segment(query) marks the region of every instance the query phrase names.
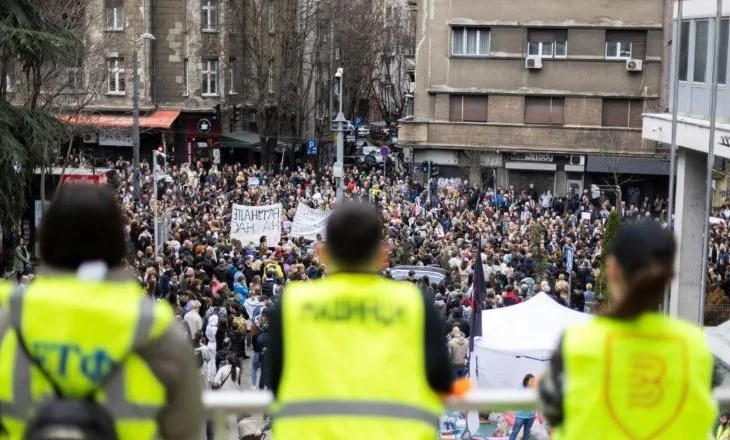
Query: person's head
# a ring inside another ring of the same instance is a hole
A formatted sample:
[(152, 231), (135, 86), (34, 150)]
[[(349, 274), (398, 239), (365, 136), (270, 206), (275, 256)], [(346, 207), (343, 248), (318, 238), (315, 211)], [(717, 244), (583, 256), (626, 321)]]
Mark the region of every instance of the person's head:
[(85, 184), (70, 184), (61, 186), (43, 217), (40, 229), (40, 249), (43, 262), (50, 266), (74, 271), (85, 262), (100, 261), (111, 267), (119, 266), (124, 258), (126, 249), (125, 240), (124, 221), (122, 211), (111, 191), (104, 187)]
[(727, 425), (730, 421), (730, 411), (722, 411), (722, 412), (719, 419), (721, 425)]
[(606, 262), (606, 273), (609, 291), (613, 304), (607, 315), (619, 319), (631, 319), (646, 311), (655, 310), (663, 300), (665, 289), (672, 277), (676, 244), (673, 235), (654, 221), (639, 221), (633, 223), (623, 224), (618, 230), (608, 254)]
[(328, 219), (326, 229), (327, 240), (322, 250), (324, 260), (329, 267), (334, 267), (336, 271), (353, 271), (357, 272), (368, 271), (377, 272), (388, 254), (382, 246), (383, 236), (383, 227), (380, 215), (375, 207), (364, 203), (346, 202), (336, 208)]
[(523, 379), (522, 382), (524, 388), (534, 388), (536, 380), (534, 375), (532, 374), (526, 374)]

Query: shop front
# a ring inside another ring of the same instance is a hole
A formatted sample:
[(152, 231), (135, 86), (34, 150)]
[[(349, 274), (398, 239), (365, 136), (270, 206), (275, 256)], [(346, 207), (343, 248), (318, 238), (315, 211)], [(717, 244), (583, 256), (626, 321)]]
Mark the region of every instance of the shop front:
[(656, 198), (666, 198), (668, 190), (668, 178), (670, 167), (669, 161), (658, 158), (643, 158), (588, 155), (586, 166), (586, 184), (609, 185), (619, 185), (622, 189), (622, 199), (629, 205), (639, 206), (646, 197), (652, 200)]
[(185, 148), (183, 150), (182, 154), (176, 153), (176, 161), (185, 162), (192, 164), (200, 162), (206, 165), (217, 164), (221, 162), (221, 130), (220, 119), (214, 114), (184, 114), (182, 117), (182, 128)]

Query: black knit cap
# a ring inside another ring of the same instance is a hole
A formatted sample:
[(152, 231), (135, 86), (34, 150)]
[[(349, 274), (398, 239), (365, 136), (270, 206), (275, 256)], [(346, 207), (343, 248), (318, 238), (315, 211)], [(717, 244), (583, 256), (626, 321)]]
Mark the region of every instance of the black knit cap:
[(640, 220), (634, 222), (624, 223), (619, 227), (610, 249), (608, 250), (609, 254), (614, 256), (626, 274), (630, 275), (652, 263), (658, 263), (664, 265), (671, 265), (676, 251), (676, 242), (671, 232), (661, 226), (658, 222), (650, 220)]

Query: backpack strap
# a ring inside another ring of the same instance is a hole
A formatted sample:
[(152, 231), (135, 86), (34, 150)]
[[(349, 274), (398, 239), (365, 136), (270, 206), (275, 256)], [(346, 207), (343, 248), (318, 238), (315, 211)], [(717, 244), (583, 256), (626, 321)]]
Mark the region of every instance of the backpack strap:
[[(136, 328), (131, 349), (117, 362), (116, 361), (110, 370), (95, 387), (82, 398), (93, 402), (97, 391), (104, 389), (111, 378), (115, 376), (130, 356), (143, 347), (151, 330), (154, 318), (154, 303), (145, 296), (140, 305), (140, 314)], [(20, 347), (27, 358), (43, 375), (51, 385), (57, 398), (61, 399), (64, 397), (60, 387), (40, 361), (30, 353), (22, 333), (22, 314), (24, 297), (27, 286), (17, 285), (12, 292), (10, 299), (10, 315), (11, 325), (14, 329)]]

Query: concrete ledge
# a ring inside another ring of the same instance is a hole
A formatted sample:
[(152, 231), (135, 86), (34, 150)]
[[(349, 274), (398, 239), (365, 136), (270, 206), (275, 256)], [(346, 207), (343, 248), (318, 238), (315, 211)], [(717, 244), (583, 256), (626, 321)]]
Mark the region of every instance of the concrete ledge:
[[(679, 116), (677, 127), (677, 144), (681, 147), (706, 154), (708, 154), (710, 124), (708, 120)], [(656, 114), (643, 114), (643, 122), (642, 137), (645, 139), (670, 144), (672, 129), (672, 115), (667, 113), (658, 113)], [(730, 159), (730, 147), (721, 144), (721, 138), (730, 136), (730, 124), (718, 122), (716, 126), (715, 143), (714, 152), (715, 156)]]

